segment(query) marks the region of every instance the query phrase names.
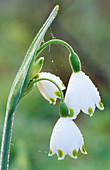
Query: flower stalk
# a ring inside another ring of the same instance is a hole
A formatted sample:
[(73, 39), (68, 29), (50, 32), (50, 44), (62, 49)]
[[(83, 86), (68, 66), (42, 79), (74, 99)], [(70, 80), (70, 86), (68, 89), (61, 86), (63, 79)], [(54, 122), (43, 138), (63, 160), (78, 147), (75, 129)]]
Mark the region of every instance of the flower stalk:
[(74, 51), (72, 47), (66, 42), (62, 40), (58, 39), (54, 39), (50, 40), (45, 43), (41, 46), (37, 52), (37, 56), (48, 46), (54, 44), (59, 44), (64, 46), (68, 49), (70, 53), (69, 57), (70, 65), (72, 69), (74, 72), (78, 72), (81, 71), (81, 64), (80, 60), (78, 56)]

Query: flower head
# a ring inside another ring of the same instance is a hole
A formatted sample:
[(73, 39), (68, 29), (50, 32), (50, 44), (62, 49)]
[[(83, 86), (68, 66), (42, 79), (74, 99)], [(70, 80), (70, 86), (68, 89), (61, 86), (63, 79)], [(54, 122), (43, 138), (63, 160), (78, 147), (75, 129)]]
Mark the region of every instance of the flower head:
[(81, 72), (73, 73), (72, 72), (71, 78), (70, 78), (66, 93), (65, 98), (65, 102), (69, 109), (70, 115), (73, 119), (75, 119), (81, 110), (86, 114), (90, 114), (88, 115), (92, 116), (95, 110), (95, 106), (96, 106), (101, 110), (105, 109), (104, 108), (102, 102), (101, 104), (101, 99), (96, 87), (95, 86), (89, 78), (90, 77), (86, 76), (84, 72), (80, 71)]
[(60, 160), (64, 159), (65, 155), (67, 154), (71, 156), (72, 158), (77, 159), (78, 150), (80, 149), (83, 154), (87, 154), (86, 150), (84, 148), (84, 141), (81, 133), (80, 132), (80, 131), (76, 125), (72, 120), (72, 119), (68, 117), (66, 118), (62, 118), (61, 116), (57, 122), (54, 128), (51, 136), (50, 145), (50, 151), (49, 156), (51, 156), (55, 154), (55, 152), (58, 156), (58, 160)]
[[(46, 99), (51, 103), (55, 104), (56, 103), (56, 99), (59, 98), (61, 98), (60, 94), (57, 87), (51, 82), (46, 80), (41, 81), (37, 82), (37, 85), (39, 90), (45, 99)], [(54, 74), (43, 72), (41, 73), (38, 74), (39, 77), (37, 78), (47, 78), (54, 81), (61, 89), (62, 90), (66, 89), (65, 88), (64, 84), (63, 83), (59, 77), (54, 75)]]

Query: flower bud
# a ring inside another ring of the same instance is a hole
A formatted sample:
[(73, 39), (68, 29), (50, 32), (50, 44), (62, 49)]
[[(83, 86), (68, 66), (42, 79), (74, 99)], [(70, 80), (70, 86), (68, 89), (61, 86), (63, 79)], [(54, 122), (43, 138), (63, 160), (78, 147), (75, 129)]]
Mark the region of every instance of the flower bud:
[(30, 79), (34, 78), (41, 70), (43, 65), (44, 57), (41, 57), (38, 59), (32, 64), (30, 72)]

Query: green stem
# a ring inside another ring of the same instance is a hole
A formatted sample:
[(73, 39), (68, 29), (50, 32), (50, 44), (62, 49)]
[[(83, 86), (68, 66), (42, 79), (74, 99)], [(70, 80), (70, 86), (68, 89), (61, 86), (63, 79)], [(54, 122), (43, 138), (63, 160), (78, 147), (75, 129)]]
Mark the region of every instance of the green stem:
[(36, 55), (38, 56), (46, 47), (52, 44), (60, 44), (66, 47), (69, 51), (70, 52), (69, 59), (72, 70), (76, 73), (80, 71), (81, 69), (81, 64), (80, 60), (78, 56), (74, 51), (72, 47), (66, 42), (62, 40), (58, 39), (53, 39), (51, 40), (50, 40), (43, 44), (38, 50)]
[(38, 55), (48, 46), (52, 44), (60, 44), (64, 46), (69, 50), (71, 54), (74, 54), (75, 53), (73, 49), (69, 44), (62, 40), (58, 39), (54, 39), (50, 40), (45, 43), (38, 49), (37, 54)]
[(46, 80), (52, 82), (58, 89), (60, 93), (61, 97), (61, 101), (64, 102), (64, 98), (62, 90), (60, 88), (57, 83), (56, 84), (53, 80), (46, 78), (39, 78), (37, 79), (33, 81), (32, 80), (32, 84), (31, 82), (30, 85), (36, 83), (40, 81)]
[[(12, 114), (11, 112), (7, 111), (6, 114), (4, 126), (3, 133), (3, 140), (1, 146), (1, 150), (0, 165), (0, 170), (6, 170), (6, 169), (8, 170), (9, 164), (9, 157), (10, 147), (12, 132), (13, 125), (14, 113)], [(5, 152), (6, 151), (8, 152)]]

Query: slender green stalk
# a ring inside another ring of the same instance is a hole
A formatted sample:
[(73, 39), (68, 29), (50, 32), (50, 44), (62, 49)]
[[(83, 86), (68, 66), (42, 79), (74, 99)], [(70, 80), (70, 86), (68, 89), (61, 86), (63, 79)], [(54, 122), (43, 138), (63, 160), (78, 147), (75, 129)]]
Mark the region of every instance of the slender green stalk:
[[(64, 98), (62, 90), (60, 88), (57, 83), (56, 84), (53, 80), (46, 78), (39, 78), (37, 79), (33, 81), (32, 80), (32, 84), (34, 84), (40, 81), (46, 80), (52, 82), (58, 89), (60, 93), (61, 97), (61, 101), (64, 102)], [(31, 83), (30, 84), (31, 86)]]
[(48, 46), (52, 44), (60, 44), (64, 46), (68, 49), (70, 53), (69, 57), (70, 65), (73, 71), (76, 73), (80, 71), (81, 71), (81, 64), (80, 60), (78, 56), (74, 51), (72, 47), (66, 42), (62, 40), (58, 39), (53, 39), (49, 41), (48, 41), (41, 46), (38, 50), (37, 52), (37, 56)]
[(58, 39), (54, 39), (50, 40), (45, 43), (38, 49), (37, 54), (38, 55), (48, 46), (52, 44), (60, 44), (64, 46), (69, 50), (71, 54), (74, 54), (75, 53), (72, 47), (66, 42), (62, 40)]
[[(14, 112), (12, 115), (10, 112), (10, 115), (8, 111), (6, 114), (4, 125), (3, 136), (4, 141), (2, 143), (1, 147), (1, 151), (0, 166), (0, 170), (3, 170), (1, 169), (5, 170), (9, 168), (9, 156), (11, 140), (12, 132), (13, 124), (14, 116)], [(4, 150), (6, 151), (8, 152), (4, 152)]]

